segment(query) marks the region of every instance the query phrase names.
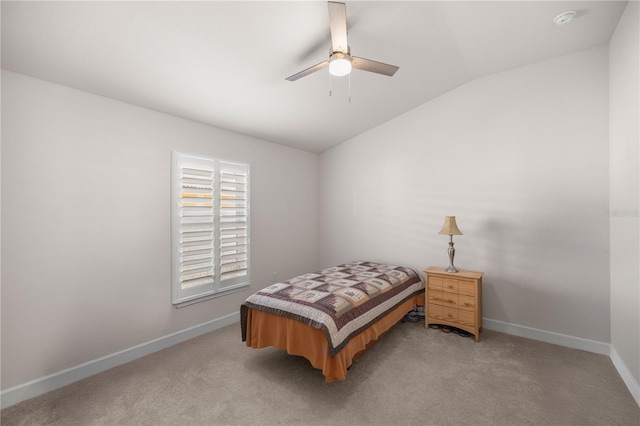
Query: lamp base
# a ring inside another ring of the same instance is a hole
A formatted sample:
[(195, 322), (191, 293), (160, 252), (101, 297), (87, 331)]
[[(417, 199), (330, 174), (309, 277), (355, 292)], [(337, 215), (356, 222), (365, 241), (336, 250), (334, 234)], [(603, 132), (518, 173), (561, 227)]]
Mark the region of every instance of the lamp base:
[(445, 272), (454, 273), (459, 272), (459, 269), (454, 266), (454, 260), (455, 252), (453, 240), (453, 235), (450, 235), (450, 239), (448, 251), (448, 255), (449, 257), (450, 263), (449, 267), (445, 269)]

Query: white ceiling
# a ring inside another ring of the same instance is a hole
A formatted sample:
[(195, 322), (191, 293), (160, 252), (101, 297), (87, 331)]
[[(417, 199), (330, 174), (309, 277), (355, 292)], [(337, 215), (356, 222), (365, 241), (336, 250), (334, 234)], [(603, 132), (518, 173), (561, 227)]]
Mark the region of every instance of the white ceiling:
[[(627, 2), (607, 1), (408, 1), (347, 1), (348, 39), (354, 55), (400, 66), (393, 78), (354, 69), (350, 79), (351, 99), (349, 103), (348, 78), (332, 78), (332, 94), (330, 98), (328, 68), (291, 83), (284, 78), (329, 58), (329, 33), (327, 3), (323, 1), (144, 2), (16, 2), (2, 1), (2, 68), (104, 96), (312, 152), (322, 152), (465, 83), (479, 77), (608, 42)], [(577, 11), (577, 17), (567, 26), (555, 26), (553, 17), (569, 8)]]

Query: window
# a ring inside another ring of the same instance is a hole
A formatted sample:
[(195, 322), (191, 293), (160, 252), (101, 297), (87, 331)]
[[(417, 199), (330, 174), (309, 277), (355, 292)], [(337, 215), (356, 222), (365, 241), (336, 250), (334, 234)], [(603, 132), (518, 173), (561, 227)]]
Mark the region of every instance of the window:
[(249, 230), (249, 164), (194, 156), (172, 152), (172, 303), (179, 307), (242, 290), (250, 285)]

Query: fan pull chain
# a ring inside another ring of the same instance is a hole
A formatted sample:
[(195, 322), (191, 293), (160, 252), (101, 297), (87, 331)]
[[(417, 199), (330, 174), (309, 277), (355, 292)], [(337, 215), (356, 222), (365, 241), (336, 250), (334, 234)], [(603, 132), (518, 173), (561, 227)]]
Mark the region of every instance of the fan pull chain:
[[(348, 101), (351, 102), (351, 82), (350, 73), (348, 76)], [(332, 76), (330, 72), (329, 75), (329, 96), (332, 97)]]

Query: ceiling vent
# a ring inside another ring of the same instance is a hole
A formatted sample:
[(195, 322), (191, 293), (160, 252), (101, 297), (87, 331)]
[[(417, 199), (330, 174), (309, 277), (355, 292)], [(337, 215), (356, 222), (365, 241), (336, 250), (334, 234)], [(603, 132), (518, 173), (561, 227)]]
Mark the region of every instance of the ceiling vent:
[(564, 25), (568, 23), (575, 17), (576, 13), (576, 11), (572, 10), (567, 11), (563, 12), (555, 17), (554, 22), (559, 26)]

